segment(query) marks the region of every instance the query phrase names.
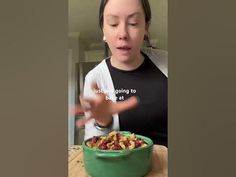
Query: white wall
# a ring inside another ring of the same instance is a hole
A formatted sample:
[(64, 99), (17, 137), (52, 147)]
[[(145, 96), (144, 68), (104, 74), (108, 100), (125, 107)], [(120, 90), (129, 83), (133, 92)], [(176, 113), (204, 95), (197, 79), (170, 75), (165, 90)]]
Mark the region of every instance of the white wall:
[(69, 49), (68, 52), (68, 72), (68, 144), (70, 145), (74, 144), (75, 132), (75, 115), (70, 111), (73, 106), (75, 105), (76, 101), (76, 80), (75, 65), (73, 61), (73, 56), (72, 58), (73, 53), (72, 49)]
[(68, 62), (68, 144), (70, 145), (74, 144), (75, 134), (75, 115), (70, 111), (72, 107), (76, 104), (77, 96), (77, 82), (78, 78), (76, 70), (76, 63), (78, 62), (80, 53), (79, 50), (79, 33), (70, 33), (69, 35), (69, 39)]

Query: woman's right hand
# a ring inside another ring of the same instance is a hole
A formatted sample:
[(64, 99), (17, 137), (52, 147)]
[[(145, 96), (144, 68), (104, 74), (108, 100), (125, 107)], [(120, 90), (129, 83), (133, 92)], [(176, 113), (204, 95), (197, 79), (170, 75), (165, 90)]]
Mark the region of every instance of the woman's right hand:
[(115, 103), (108, 99), (107, 99), (105, 94), (100, 92), (99, 93), (99, 89), (96, 84), (97, 83), (93, 83), (91, 87), (92, 89), (96, 95), (94, 99), (88, 99), (81, 96), (80, 97), (80, 101), (81, 105), (78, 105), (75, 110), (75, 113), (78, 114), (84, 112), (85, 112), (86, 119), (82, 119), (78, 120), (76, 124), (78, 128), (80, 128), (88, 121), (92, 119), (96, 119), (95, 120), (99, 125), (103, 126), (107, 126), (111, 124), (113, 119), (112, 115), (118, 113), (120, 113), (126, 110), (136, 107), (138, 103), (137, 97), (133, 96), (128, 99), (124, 101), (120, 101)]

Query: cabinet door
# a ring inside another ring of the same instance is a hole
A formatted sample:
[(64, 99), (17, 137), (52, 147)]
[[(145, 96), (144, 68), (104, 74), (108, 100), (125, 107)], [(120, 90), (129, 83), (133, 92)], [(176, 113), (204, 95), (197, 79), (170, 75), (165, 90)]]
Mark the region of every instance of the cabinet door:
[[(83, 62), (77, 63), (78, 73), (78, 79), (77, 84), (78, 84), (77, 88), (78, 88), (77, 92), (78, 94), (76, 102), (79, 103), (79, 95), (82, 93), (85, 79), (86, 74), (96, 66), (100, 61), (96, 61), (94, 62)], [(79, 129), (75, 128), (75, 144), (82, 144), (84, 135), (84, 128)], [(79, 119), (83, 117), (84, 116), (76, 116), (75, 122)]]

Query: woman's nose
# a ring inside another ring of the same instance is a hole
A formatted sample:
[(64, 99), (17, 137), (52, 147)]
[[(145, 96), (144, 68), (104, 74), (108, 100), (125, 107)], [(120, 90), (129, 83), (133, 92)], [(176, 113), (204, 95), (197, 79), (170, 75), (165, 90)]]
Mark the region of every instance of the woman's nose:
[(120, 40), (124, 40), (128, 39), (128, 34), (127, 27), (124, 25), (120, 25), (119, 29), (118, 30), (118, 37)]

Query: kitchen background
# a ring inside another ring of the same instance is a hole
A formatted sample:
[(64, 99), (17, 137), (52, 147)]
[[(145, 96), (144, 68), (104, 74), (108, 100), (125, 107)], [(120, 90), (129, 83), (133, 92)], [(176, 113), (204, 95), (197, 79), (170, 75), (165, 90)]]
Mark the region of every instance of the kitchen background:
[[(78, 98), (80, 93), (81, 87), (83, 84), (86, 73), (99, 63), (104, 57), (104, 44), (102, 40), (102, 33), (99, 27), (98, 22), (99, 0), (69, 0), (69, 30), (68, 39), (69, 43), (68, 48), (69, 70), (68, 77), (69, 77), (68, 90), (68, 106), (70, 111), (71, 105), (75, 105), (79, 102)], [(149, 0), (151, 6), (152, 12), (152, 19), (150, 28), (149, 32), (152, 45), (158, 48), (162, 49), (167, 50), (167, 23), (168, 25), (167, 16), (167, 8), (168, 10), (167, 0)], [(75, 124), (76, 120), (80, 118), (79, 116), (75, 116), (68, 110), (68, 141), (69, 145), (75, 144), (79, 144), (83, 141), (84, 129), (76, 129)]]

